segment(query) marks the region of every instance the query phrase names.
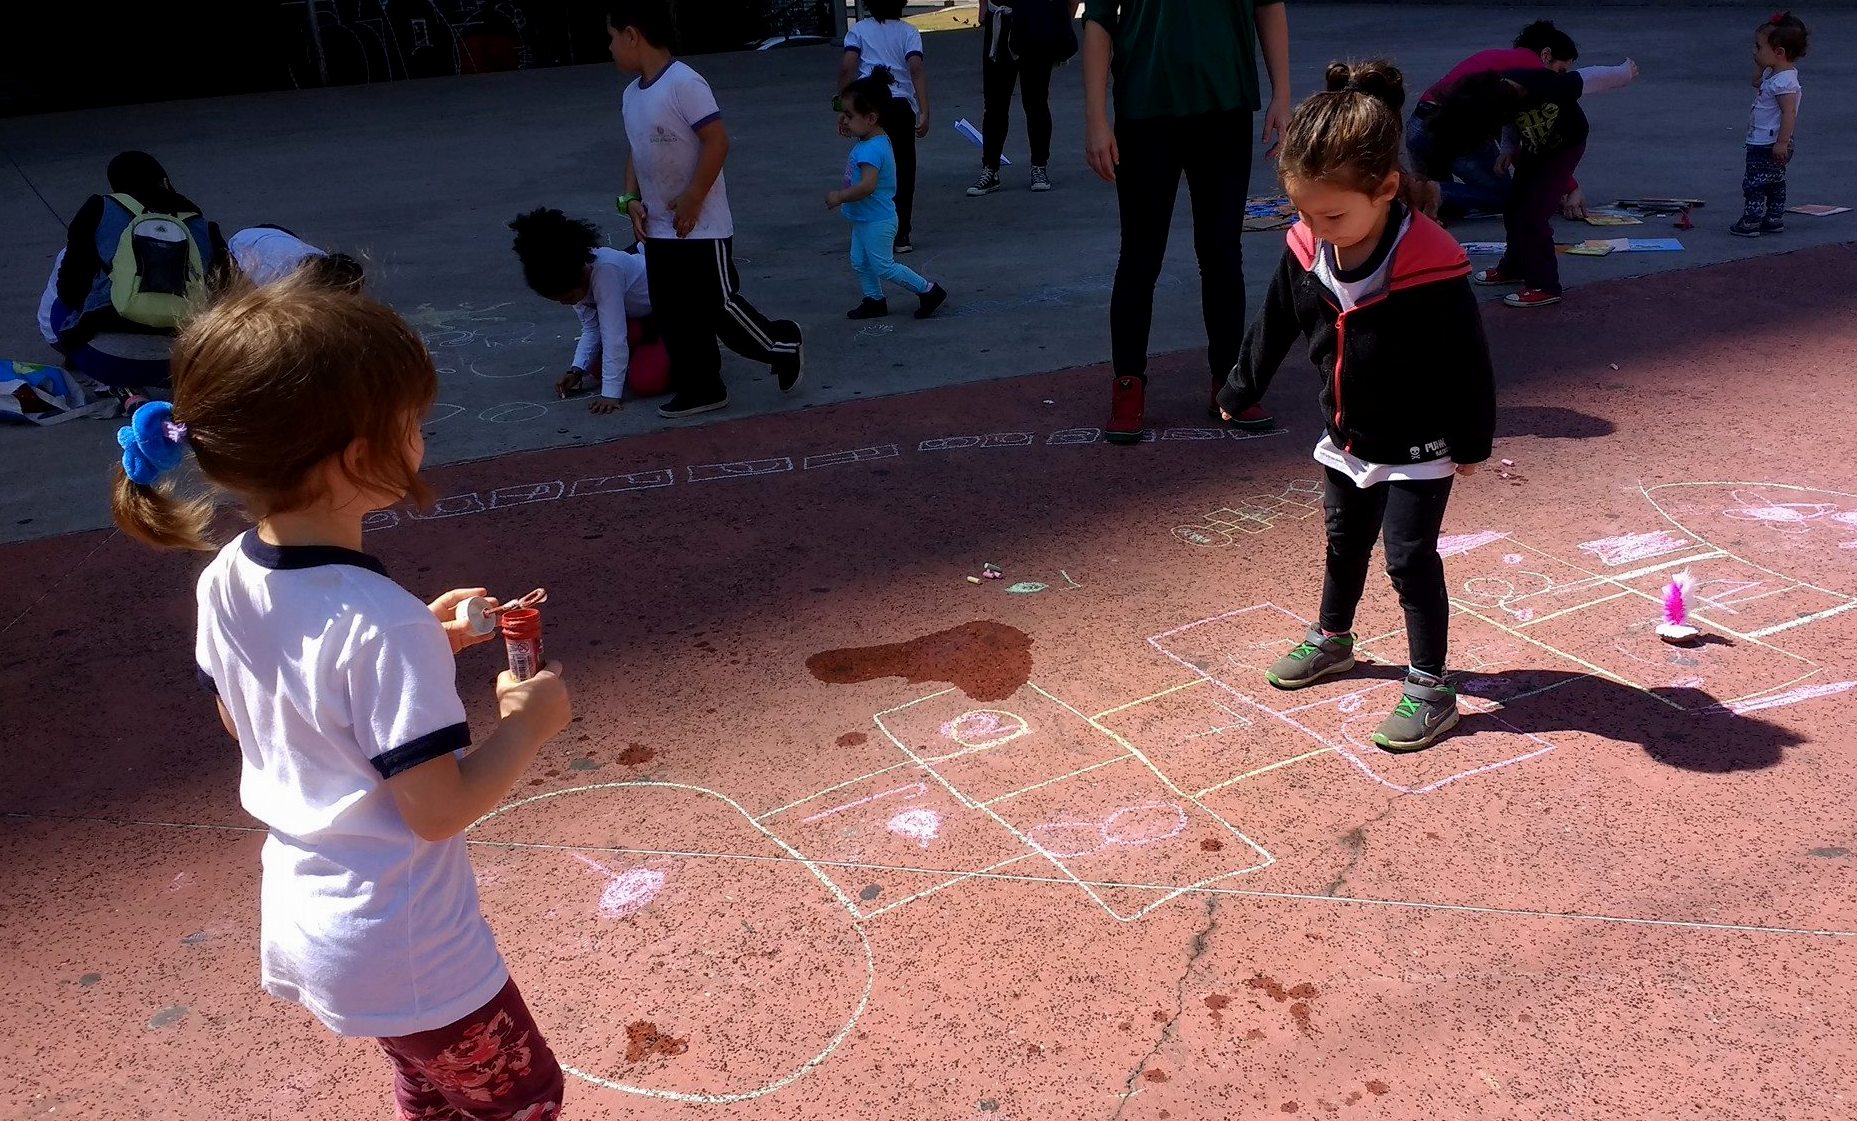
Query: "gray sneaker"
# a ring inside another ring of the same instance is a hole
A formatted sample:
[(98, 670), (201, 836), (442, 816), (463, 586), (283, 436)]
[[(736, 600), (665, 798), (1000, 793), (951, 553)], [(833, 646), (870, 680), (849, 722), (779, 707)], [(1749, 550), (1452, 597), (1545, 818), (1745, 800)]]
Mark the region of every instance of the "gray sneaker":
[(1412, 670), (1408, 676), (1403, 695), (1393, 711), (1372, 734), (1372, 741), (1383, 750), (1394, 752), (1413, 752), (1426, 748), (1458, 724), (1457, 691), (1442, 679)]
[(1266, 676), (1272, 686), (1287, 690), (1299, 689), (1313, 684), (1324, 677), (1348, 671), (1355, 666), (1354, 635), (1324, 636), (1319, 629), (1310, 629), (1305, 640), (1267, 669)]
[(969, 197), (978, 197), (996, 192), (1001, 189), (1002, 184), (996, 169), (983, 167), (979, 176), (974, 183), (967, 188), (966, 193)]
[(1033, 165), (1030, 169), (1030, 189), (1034, 192), (1045, 192), (1051, 190), (1052, 186), (1047, 168), (1040, 165)]

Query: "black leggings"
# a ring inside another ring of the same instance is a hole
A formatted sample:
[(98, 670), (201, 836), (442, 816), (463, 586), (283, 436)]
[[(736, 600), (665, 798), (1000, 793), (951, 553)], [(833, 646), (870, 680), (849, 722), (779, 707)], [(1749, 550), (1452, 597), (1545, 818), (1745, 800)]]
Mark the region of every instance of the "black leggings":
[(1402, 605), (1408, 632), (1410, 668), (1436, 676), (1444, 675), (1447, 655), (1449, 604), (1438, 540), (1453, 481), (1451, 475), (1437, 480), (1387, 482), (1360, 489), (1348, 475), (1325, 467), (1324, 502), (1327, 539), (1326, 564), (1319, 624), (1326, 633), (1350, 632), (1363, 591), (1374, 544), (1384, 531), (1387, 570)]
[(998, 59), (992, 58), (990, 22), (988, 32), (983, 38), (983, 166), (997, 172), (1009, 127), (1009, 117), (1015, 80), (1019, 87), (1030, 147), (1030, 164), (1041, 167), (1048, 165), (1053, 127), (1049, 101), (1049, 86), (1054, 67), (1050, 62), (1026, 57), (1014, 59), (1002, 48)]
[(893, 96), (889, 105), (880, 115), (881, 126), (891, 142), (896, 162), (897, 186), (894, 200), (898, 221), (896, 243), (905, 244), (911, 241), (913, 204), (917, 175), (917, 116), (907, 99)]

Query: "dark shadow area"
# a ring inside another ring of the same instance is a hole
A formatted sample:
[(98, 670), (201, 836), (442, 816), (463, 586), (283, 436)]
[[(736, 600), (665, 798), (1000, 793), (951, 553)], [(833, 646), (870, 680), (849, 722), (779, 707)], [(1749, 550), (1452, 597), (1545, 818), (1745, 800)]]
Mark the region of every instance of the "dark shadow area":
[(1498, 408), (1496, 435), (1498, 439), (1528, 436), (1557, 439), (1588, 439), (1612, 435), (1618, 427), (1608, 419), (1560, 406), (1511, 406)]

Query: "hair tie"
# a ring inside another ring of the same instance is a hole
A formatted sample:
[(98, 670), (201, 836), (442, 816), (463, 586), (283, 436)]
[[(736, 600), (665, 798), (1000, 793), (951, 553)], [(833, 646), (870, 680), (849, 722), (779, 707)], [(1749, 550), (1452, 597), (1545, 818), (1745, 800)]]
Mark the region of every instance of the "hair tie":
[(1776, 11), (1768, 21), (1770, 25), (1775, 26), (1782, 25), (1790, 15), (1790, 10)]
[(136, 410), (128, 424), (118, 430), (117, 442), (123, 450), (122, 463), (125, 474), (132, 482), (142, 486), (153, 486), (166, 473), (179, 465), (184, 457), (188, 426), (172, 420), (172, 406), (166, 402), (151, 402)]
[(1364, 93), (1366, 92), (1358, 82), (1350, 78), (1342, 88), (1342, 92), (1355, 93)]

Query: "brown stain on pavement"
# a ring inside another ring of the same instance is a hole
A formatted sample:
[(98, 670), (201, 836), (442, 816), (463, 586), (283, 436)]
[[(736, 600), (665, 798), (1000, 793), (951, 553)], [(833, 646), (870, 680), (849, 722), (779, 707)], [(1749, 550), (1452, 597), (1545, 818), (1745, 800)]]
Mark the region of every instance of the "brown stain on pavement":
[(864, 732), (852, 731), (840, 735), (835, 741), (837, 746), (844, 747), (860, 746), (867, 742), (868, 738)]
[(1149, 1069), (1144, 1072), (1143, 1076), (1146, 1081), (1153, 1083), (1160, 1083), (1168, 1081), (1169, 1076), (1164, 1070), (1158, 1069)]
[(639, 766), (650, 762), (656, 758), (657, 752), (652, 748), (636, 742), (630, 742), (625, 750), (619, 753), (616, 759), (619, 764), (630, 766)]
[(820, 681), (831, 684), (854, 684), (886, 677), (900, 677), (909, 683), (944, 682), (959, 688), (970, 699), (986, 702), (1003, 700), (1028, 682), (1032, 671), (1031, 638), (1021, 630), (995, 621), (977, 620), (899, 643), (824, 651), (807, 658), (807, 668)]
[(653, 1022), (637, 1021), (627, 1026), (626, 1062), (637, 1063), (651, 1056), (675, 1056), (684, 1054), (688, 1049), (688, 1039), (679, 1039), (660, 1032)]

